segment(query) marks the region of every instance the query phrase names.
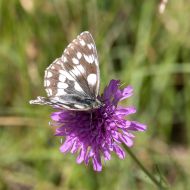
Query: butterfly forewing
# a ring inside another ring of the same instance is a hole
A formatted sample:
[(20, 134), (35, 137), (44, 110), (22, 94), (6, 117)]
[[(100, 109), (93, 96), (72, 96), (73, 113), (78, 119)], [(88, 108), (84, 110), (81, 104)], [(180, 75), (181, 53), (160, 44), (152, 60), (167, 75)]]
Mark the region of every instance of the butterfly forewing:
[(34, 103), (45, 104), (43, 100), (46, 100), (46, 104), (53, 105), (61, 105), (67, 109), (79, 110), (77, 109), (86, 110), (91, 109), (88, 104), (87, 100), (92, 101), (96, 99), (99, 92), (99, 67), (97, 53), (95, 44), (93, 38), (89, 32), (83, 32), (75, 39), (68, 45), (61, 57), (56, 59), (45, 71), (44, 82), (45, 89), (49, 98), (49, 102), (48, 100), (40, 98), (30, 103)]

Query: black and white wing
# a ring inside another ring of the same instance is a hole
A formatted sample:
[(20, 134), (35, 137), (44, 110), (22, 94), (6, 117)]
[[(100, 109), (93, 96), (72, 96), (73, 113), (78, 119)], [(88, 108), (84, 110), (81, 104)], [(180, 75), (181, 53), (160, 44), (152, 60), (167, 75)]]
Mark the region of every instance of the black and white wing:
[(64, 108), (72, 110), (87, 110), (92, 109), (91, 102), (96, 101), (99, 91), (100, 76), (98, 58), (95, 44), (93, 39), (90, 33), (86, 31), (82, 33), (68, 45), (63, 54), (60, 58), (58, 58), (45, 70), (44, 85), (48, 98), (43, 97), (39, 97), (35, 100), (30, 101), (31, 104), (45, 104), (60, 108)]

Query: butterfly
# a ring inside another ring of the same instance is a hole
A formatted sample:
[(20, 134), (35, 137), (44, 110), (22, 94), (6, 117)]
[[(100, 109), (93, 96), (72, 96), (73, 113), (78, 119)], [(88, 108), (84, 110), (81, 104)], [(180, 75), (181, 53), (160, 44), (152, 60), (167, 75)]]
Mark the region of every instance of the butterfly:
[(63, 109), (81, 111), (90, 110), (95, 109), (101, 107), (102, 103), (98, 98), (100, 81), (100, 75), (98, 57), (95, 43), (91, 34), (87, 31), (83, 32), (67, 46), (62, 55), (53, 62), (45, 71), (44, 81), (44, 85), (47, 95), (47, 97), (38, 96), (36, 100), (32, 100), (28, 103), (32, 104), (49, 105), (56, 108)]

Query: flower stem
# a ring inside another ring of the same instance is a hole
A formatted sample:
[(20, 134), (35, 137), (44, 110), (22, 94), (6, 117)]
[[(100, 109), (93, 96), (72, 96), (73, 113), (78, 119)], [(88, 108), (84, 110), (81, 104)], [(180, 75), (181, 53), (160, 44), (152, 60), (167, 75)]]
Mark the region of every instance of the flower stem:
[(130, 149), (129, 147), (125, 146), (124, 147), (125, 149), (131, 157), (142, 170), (150, 179), (158, 188), (162, 190), (167, 189), (161, 185), (163, 184), (155, 178), (143, 165), (137, 158)]

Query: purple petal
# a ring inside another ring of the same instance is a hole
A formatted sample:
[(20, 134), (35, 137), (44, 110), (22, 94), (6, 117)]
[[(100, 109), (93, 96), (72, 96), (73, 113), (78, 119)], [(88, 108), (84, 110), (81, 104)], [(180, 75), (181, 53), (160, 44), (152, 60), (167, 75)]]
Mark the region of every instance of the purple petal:
[(80, 152), (77, 158), (77, 163), (79, 164), (83, 162), (85, 158), (86, 152), (86, 148), (82, 147), (81, 148)]
[(133, 90), (132, 86), (128, 86), (122, 90), (122, 96), (121, 100), (123, 100), (133, 95)]
[(125, 153), (121, 147), (116, 144), (114, 144), (113, 147), (114, 152), (117, 154), (120, 159), (124, 159), (125, 157)]
[(119, 108), (116, 110), (116, 114), (122, 116), (127, 116), (127, 115), (135, 113), (136, 111), (135, 107), (129, 107), (125, 108)]
[(92, 159), (93, 167), (94, 170), (100, 172), (102, 170), (102, 166), (100, 157), (99, 153), (96, 153)]
[(105, 160), (111, 160), (111, 155), (109, 150), (108, 149), (104, 149), (103, 152)]
[(65, 140), (64, 144), (60, 147), (60, 151), (63, 153), (67, 152), (72, 148), (73, 142), (75, 140), (71, 139), (66, 139), (68, 140)]
[(131, 133), (130, 132), (125, 130), (126, 129), (122, 129), (122, 133), (130, 138), (134, 138), (135, 136)]
[(59, 128), (58, 129), (57, 127), (55, 135), (58, 136), (64, 136), (68, 135), (68, 131), (67, 131), (65, 126)]
[(147, 127), (147, 126), (141, 123), (135, 121), (131, 121), (131, 124), (128, 128), (128, 130), (139, 131), (145, 131)]
[(86, 165), (88, 165), (90, 158), (94, 156), (94, 154), (91, 148), (90, 150), (86, 152), (85, 159), (84, 161)]
[(51, 119), (55, 121), (58, 121), (62, 118), (60, 116), (62, 112), (55, 112), (51, 114)]
[(118, 128), (124, 129), (128, 129), (129, 126), (130, 128), (131, 123), (132, 122), (127, 120), (121, 119), (119, 120), (121, 121), (116, 121)]
[(84, 159), (84, 162), (87, 166), (88, 164), (90, 159), (90, 155), (89, 151), (87, 151)]
[(79, 142), (76, 140), (73, 144), (72, 148), (70, 152), (72, 153), (76, 153), (80, 147), (81, 146)]
[(132, 138), (131, 140), (128, 136), (120, 134), (120, 138), (124, 143), (126, 146), (131, 147), (133, 144)]
[(117, 141), (118, 144), (123, 143), (120, 141), (119, 134), (119, 133), (115, 131), (112, 131), (112, 137), (116, 143)]
[(115, 93), (117, 90), (119, 86), (120, 82), (119, 80), (111, 80), (108, 86), (105, 88), (103, 96), (104, 100), (106, 100), (112, 98), (113, 94), (115, 94)]

